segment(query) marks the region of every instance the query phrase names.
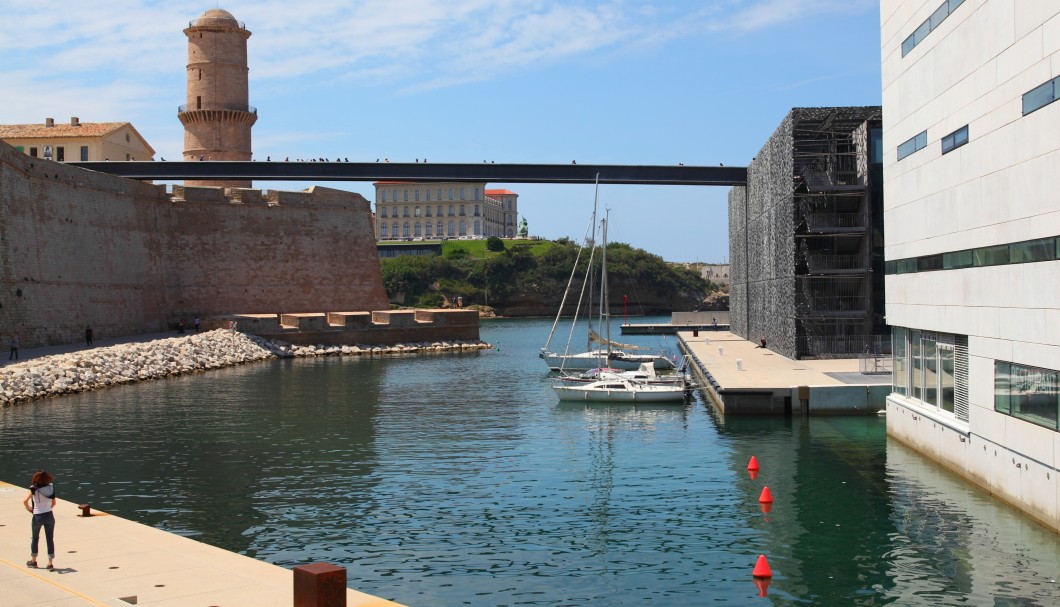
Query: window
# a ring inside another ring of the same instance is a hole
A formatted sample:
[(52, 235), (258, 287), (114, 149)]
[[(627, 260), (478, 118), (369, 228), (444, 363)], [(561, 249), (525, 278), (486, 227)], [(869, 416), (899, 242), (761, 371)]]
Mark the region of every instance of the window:
[(477, 201), (481, 199), (481, 190), (477, 187), (472, 190), (474, 191), (473, 192), (474, 200)]
[(380, 225), (380, 237), (385, 239), (387, 236), (387, 224), (384, 223)]
[(410, 216), (409, 212), (409, 208), (408, 206), (404, 206), (403, 209), (403, 217), (408, 217)]
[(450, 216), (454, 216), (455, 214), (455, 206), (451, 204), (449, 205), (448, 206), (448, 215)]
[(965, 126), (942, 138), (942, 154), (945, 154), (968, 143), (968, 125)]
[(430, 217), (432, 217), (432, 207), (430, 206), (426, 206), (425, 209), (425, 216), (429, 218)]
[(56, 146), (56, 155), (55, 160), (58, 162), (65, 162), (65, 148), (62, 146)]
[(452, 187), (451, 187), (449, 188), (448, 189), (448, 200), (453, 200), (453, 193), (454, 191)]
[(421, 209), (419, 205), (416, 205), (414, 209), (414, 216), (416, 217), (420, 217), (421, 215)]
[(461, 204), (460, 207), (460, 213), (459, 211), (460, 216), (466, 216), (465, 207), (465, 205)]
[(894, 327), (892, 339), (893, 345), (893, 391), (904, 396), (908, 394), (908, 381), (907, 372), (908, 368), (906, 359), (907, 351), (907, 329), (900, 327)]
[(955, 410), (954, 355), (954, 346), (951, 344), (946, 344), (939, 342), (938, 349), (939, 405), (940, 409), (949, 413), (953, 414)]
[(409, 200), (408, 191), (406, 188), (404, 191), (403, 189), (403, 201), (407, 202)]
[(429, 222), (427, 222), (424, 227), (425, 227), (425, 236), (427, 237), (431, 237), (432, 235), (432, 231), (433, 225)]
[(1025, 116), (1053, 102), (1058, 98), (1057, 89), (1060, 88), (1060, 78), (1054, 78), (1024, 94), (1022, 98), (1023, 114)]
[(380, 210), (380, 217), (385, 219), (386, 217), (387, 219), (387, 207), (381, 205)]
[(973, 264), (977, 267), (982, 267), (998, 265), (1005, 265), (1009, 263), (1009, 245), (998, 245), (996, 246), (987, 247), (976, 249), (973, 253)]
[(410, 223), (406, 221), (403, 225), (403, 237), (407, 238), (410, 237)]
[(477, 219), (473, 223), (473, 234), (478, 235), (482, 234), (480, 223)]
[(1055, 430), (1058, 430), (1058, 419), (1060, 387), (1060, 372), (1052, 370), (995, 360), (995, 410), (1032, 423)]
[(36, 147), (30, 147), (29, 150), (30, 150), (29, 155), (33, 157), (38, 157), (38, 148)]
[(1048, 238), (1016, 243), (1009, 245), (1009, 263), (1023, 263), (1052, 260), (1056, 258), (1056, 238)]
[(88, 161), (89, 150), (88, 146), (80, 146), (80, 161)]
[(466, 221), (461, 220), (459, 224), (459, 228), (460, 230), (458, 235), (463, 236), (467, 235), (467, 225)]
[(922, 131), (922, 132), (910, 139), (904, 142), (898, 146), (897, 159), (900, 160), (925, 147), (927, 142), (927, 135), (926, 131)]
[(455, 224), (453, 220), (448, 221), (448, 235), (450, 236), (454, 236), (455, 234)]
[(913, 329), (910, 333), (910, 356), (912, 364), (912, 397), (922, 401), (924, 397), (923, 370), (923, 361), (921, 345), (921, 332)]
[(414, 228), (414, 234), (416, 237), (420, 237), (422, 233), (421, 230), (421, 224), (420, 222), (416, 222)]
[(429, 202), (430, 200), (431, 202), (431, 191), (428, 187), (425, 191), (425, 200)]
[(480, 205), (476, 204), (474, 206), (474, 216), (478, 217), (479, 215), (480, 217)]
[(923, 360), (923, 374), (924, 372), (923, 384), (924, 388), (922, 400), (927, 404), (934, 407), (938, 407), (938, 358), (937, 345), (934, 334), (926, 332), (922, 334), (922, 342), (921, 353)]
[(399, 235), (399, 226), (397, 222), (393, 222), (391, 228), (391, 237), (396, 239)]
[(443, 207), (442, 205), (438, 205), (436, 214), (438, 217), (442, 217), (444, 215), (443, 211)]
[(442, 188), (437, 188), (437, 193), (436, 200), (440, 201), (443, 199), (442, 192), (443, 192)]
[(415, 190), (414, 191), (414, 201), (419, 201), (420, 199), (420, 191), (421, 190), (417, 189)]
[(926, 20), (909, 36), (902, 43), (901, 49), (903, 57), (924, 40), (930, 32), (937, 28), (951, 13), (965, 1), (963, 0), (944, 0), (942, 4), (937, 8), (931, 16)]
[(437, 236), (442, 237), (444, 234), (444, 226), (442, 221), (438, 221), (437, 224), (436, 228), (436, 232)]

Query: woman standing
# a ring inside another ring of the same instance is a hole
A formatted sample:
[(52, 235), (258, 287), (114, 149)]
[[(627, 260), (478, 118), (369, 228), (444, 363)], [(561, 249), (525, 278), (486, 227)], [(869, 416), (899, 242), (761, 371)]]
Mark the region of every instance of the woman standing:
[(33, 475), (29, 494), (24, 501), (25, 508), (33, 514), (32, 524), (31, 558), (27, 563), (27, 567), (38, 568), (37, 558), (40, 530), (44, 527), (48, 554), (48, 570), (54, 570), (53, 561), (55, 553), (54, 540), (54, 533), (55, 519), (52, 511), (56, 503), (55, 489), (52, 483), (54, 477), (42, 469)]

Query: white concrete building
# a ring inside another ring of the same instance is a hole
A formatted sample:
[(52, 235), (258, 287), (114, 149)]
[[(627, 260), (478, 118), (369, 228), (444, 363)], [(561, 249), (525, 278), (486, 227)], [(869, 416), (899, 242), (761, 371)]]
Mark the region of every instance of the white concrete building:
[(894, 389), (887, 402), (888, 433), (957, 472), (1053, 528), (1060, 530), (1060, 271), (1060, 199), (1055, 182), (1060, 172), (1060, 69), (1060, 2), (1040, 0), (881, 0), (884, 133), (886, 316), (894, 337)]

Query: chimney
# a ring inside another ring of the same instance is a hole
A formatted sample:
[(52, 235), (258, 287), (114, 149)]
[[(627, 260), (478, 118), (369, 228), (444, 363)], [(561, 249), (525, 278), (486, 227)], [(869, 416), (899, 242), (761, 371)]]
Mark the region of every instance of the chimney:
[(79, 119), (78, 117), (71, 117), (70, 121), (70, 125), (73, 126), (80, 126)]
[(54, 118), (46, 118), (45, 126), (48, 127), (54, 127)]

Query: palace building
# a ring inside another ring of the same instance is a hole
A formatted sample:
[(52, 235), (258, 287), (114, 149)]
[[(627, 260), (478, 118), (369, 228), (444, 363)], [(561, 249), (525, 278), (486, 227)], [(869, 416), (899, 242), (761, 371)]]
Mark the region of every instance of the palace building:
[(467, 237), (482, 238), (493, 236), (511, 238), (517, 235), (518, 194), (505, 189), (486, 189), (484, 182), (421, 182), (387, 181), (376, 182), (375, 213), (376, 235), (378, 240), (432, 239)]
[(47, 118), (43, 123), (31, 124), (0, 125), (0, 140), (12, 146), (18, 151), (34, 157), (58, 161), (152, 160), (155, 151), (129, 122), (82, 122), (76, 117), (72, 117), (68, 124), (58, 123), (52, 118)]

